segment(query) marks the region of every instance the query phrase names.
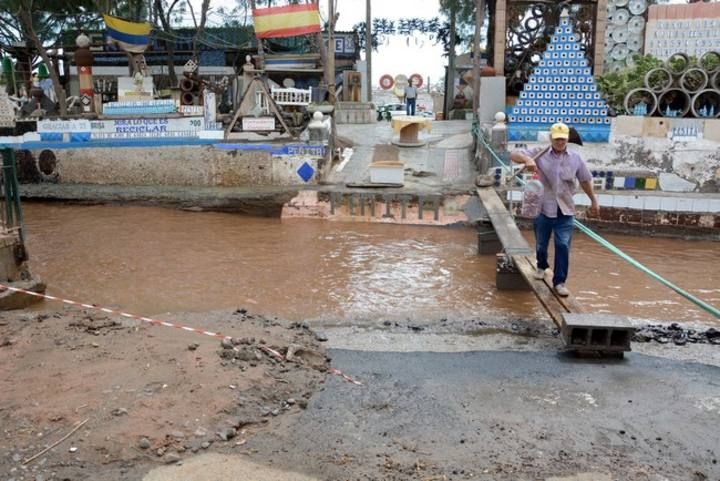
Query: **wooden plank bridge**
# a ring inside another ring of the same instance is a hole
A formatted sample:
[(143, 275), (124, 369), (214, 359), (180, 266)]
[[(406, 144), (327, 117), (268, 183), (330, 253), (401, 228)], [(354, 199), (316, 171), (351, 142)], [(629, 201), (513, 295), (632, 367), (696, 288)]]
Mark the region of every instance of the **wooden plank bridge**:
[(568, 297), (559, 296), (553, 288), (550, 274), (546, 271), (546, 277), (541, 280), (535, 278), (535, 251), (530, 246), (515, 223), (514, 219), (495, 189), (491, 187), (478, 187), (477, 193), (491, 223), (494, 234), (502, 247), (502, 253), (498, 254), (498, 264), (496, 281), (499, 289), (531, 289), (560, 330), (566, 346), (570, 349), (582, 351), (621, 352), (630, 350), (630, 341), (634, 329), (627, 319), (617, 316), (603, 316), (587, 314), (571, 293)]

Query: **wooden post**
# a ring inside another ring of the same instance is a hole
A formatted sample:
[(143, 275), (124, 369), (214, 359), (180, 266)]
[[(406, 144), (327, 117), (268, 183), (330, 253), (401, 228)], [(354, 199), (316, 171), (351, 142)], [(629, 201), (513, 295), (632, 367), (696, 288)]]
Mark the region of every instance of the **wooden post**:
[(329, 4), (329, 14), (328, 37), (328, 60), (329, 70), (331, 78), (328, 87), (329, 99), (332, 104), (336, 106), (336, 93), (335, 86), (336, 88), (335, 56), (336, 52), (334, 31), (335, 27), (335, 0), (328, 0)]
[(368, 93), (367, 98), (367, 102), (372, 102), (372, 70), (371, 66), (372, 62), (372, 27), (371, 4), (371, 0), (366, 0), (366, 30), (365, 34), (366, 54), (366, 65), (367, 89)]
[(455, 63), (455, 28), (456, 12), (451, 8), (450, 15), (450, 36), (448, 58), (448, 70), (446, 76), (446, 86), (447, 84), (445, 103), (445, 120), (450, 120), (450, 112), (452, 109), (454, 103)]
[(485, 4), (484, 0), (476, 0), (476, 5), (475, 32), (473, 46), (473, 101), (473, 115), (477, 116), (479, 104), (480, 78), (480, 38), (485, 16)]
[[(264, 51), (263, 40), (259, 38), (256, 38), (258, 44), (257, 49), (258, 47), (258, 60), (256, 66), (255, 65), (256, 70), (264, 70)], [(250, 0), (251, 9), (254, 11), (256, 9), (256, 5), (255, 0)]]
[(493, 66), (498, 76), (504, 76), (505, 51), (507, 22), (507, 0), (497, 0), (495, 10), (495, 25), (494, 40), (494, 59)]

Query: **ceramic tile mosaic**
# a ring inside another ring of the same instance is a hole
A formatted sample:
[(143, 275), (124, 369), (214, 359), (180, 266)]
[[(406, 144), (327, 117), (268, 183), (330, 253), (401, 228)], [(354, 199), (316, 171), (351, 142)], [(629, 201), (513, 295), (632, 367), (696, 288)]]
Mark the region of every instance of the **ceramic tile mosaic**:
[(539, 132), (548, 130), (551, 125), (557, 122), (563, 122), (576, 128), (584, 142), (607, 142), (610, 134), (610, 120), (606, 103), (600, 93), (574, 28), (568, 17), (563, 16), (551, 39), (550, 43), (526, 84), (510, 114), (508, 136), (509, 141), (536, 141)]

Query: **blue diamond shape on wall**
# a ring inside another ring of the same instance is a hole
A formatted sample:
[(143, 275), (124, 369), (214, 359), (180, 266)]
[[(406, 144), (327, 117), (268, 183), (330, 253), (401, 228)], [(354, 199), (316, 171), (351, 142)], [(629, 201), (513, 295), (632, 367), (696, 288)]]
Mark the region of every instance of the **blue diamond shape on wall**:
[(313, 176), (315, 172), (315, 170), (311, 165), (306, 162), (304, 162), (302, 166), (297, 170), (297, 174), (306, 182), (308, 182)]

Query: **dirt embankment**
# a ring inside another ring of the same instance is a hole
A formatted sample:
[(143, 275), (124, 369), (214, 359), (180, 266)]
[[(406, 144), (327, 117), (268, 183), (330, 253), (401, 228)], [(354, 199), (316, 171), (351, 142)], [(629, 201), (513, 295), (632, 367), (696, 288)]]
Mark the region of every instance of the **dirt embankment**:
[[(90, 312), (67, 309), (53, 313), (0, 313), (0, 476), (4, 479), (39, 479), (98, 480), (139, 479), (153, 464), (174, 463), (197, 451), (241, 452), (246, 441), (257, 433), (273, 427), (284, 414), (297, 413), (305, 407), (310, 396), (324, 380), (329, 365), (318, 337), (304, 325), (284, 323), (242, 311), (173, 315), (168, 321), (233, 336), (224, 340), (178, 329), (173, 329)], [(48, 451), (35, 456), (71, 432), (68, 438)]]

